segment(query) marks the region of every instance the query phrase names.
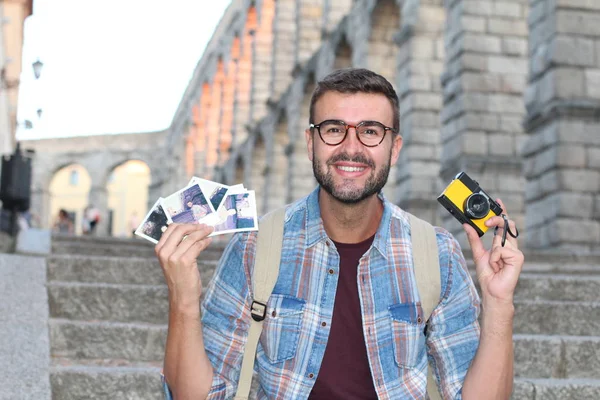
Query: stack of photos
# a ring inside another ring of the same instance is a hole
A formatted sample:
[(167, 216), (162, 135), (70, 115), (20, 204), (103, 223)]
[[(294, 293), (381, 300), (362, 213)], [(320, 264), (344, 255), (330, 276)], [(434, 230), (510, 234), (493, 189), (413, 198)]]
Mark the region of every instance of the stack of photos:
[(210, 236), (239, 232), (258, 230), (258, 222), (255, 198), (255, 192), (247, 189), (241, 184), (230, 186), (199, 178), (193, 177), (187, 186), (168, 196), (157, 200), (135, 232), (135, 234), (157, 244), (170, 223), (189, 224), (206, 224), (214, 227), (214, 231)]

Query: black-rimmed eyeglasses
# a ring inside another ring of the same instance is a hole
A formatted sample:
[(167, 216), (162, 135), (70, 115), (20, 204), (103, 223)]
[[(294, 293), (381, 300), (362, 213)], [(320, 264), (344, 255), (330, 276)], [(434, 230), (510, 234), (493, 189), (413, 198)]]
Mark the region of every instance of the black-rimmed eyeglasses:
[(363, 121), (356, 125), (347, 125), (344, 121), (336, 120), (326, 120), (318, 124), (310, 124), (311, 129), (316, 128), (322, 141), (327, 145), (334, 146), (341, 144), (346, 138), (350, 127), (355, 129), (358, 139), (364, 146), (371, 147), (376, 147), (383, 141), (388, 130), (396, 133), (395, 129), (388, 127), (377, 121)]

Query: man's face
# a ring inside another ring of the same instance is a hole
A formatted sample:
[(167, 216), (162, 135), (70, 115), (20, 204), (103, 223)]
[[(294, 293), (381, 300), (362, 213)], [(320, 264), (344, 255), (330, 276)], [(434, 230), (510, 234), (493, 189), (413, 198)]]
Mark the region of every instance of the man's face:
[[(375, 147), (364, 146), (358, 139), (354, 128), (350, 128), (347, 136), (343, 142), (336, 146), (329, 146), (322, 141), (316, 129), (312, 133), (310, 129), (305, 130), (309, 157), (312, 162), (314, 175), (320, 186), (336, 200), (348, 204), (357, 203), (379, 192), (387, 181), (391, 165), (396, 162), (402, 145), (402, 138), (388, 130), (382, 143)], [(344, 94), (336, 92), (327, 92), (315, 103), (314, 122), (316, 124), (328, 119), (340, 120), (350, 125), (355, 125), (363, 121), (377, 121), (389, 127), (393, 127), (393, 111), (390, 102), (384, 95), (360, 93), (352, 94)]]

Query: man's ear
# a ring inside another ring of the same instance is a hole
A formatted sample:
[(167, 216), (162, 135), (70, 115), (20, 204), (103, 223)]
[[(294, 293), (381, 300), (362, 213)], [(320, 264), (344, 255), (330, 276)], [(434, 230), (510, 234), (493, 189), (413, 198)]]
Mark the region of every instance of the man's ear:
[(308, 157), (311, 162), (312, 162), (313, 158), (313, 134), (310, 128), (305, 129), (305, 135), (307, 146)]
[(397, 161), (399, 157), (399, 155), (403, 145), (403, 139), (401, 135), (397, 134), (393, 136), (392, 151), (391, 164), (394, 165)]

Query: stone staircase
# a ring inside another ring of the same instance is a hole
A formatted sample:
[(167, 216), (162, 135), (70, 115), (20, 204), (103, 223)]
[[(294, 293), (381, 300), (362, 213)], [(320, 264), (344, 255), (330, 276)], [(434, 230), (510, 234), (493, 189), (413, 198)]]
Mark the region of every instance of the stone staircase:
[(514, 331), (516, 384), (513, 398), (519, 400), (567, 400), (600, 399), (600, 257), (573, 258), (556, 256), (543, 256), (531, 254), (520, 280), (516, 296), (516, 314)]
[[(144, 241), (91, 238), (73, 238), (55, 237), (53, 241), (53, 255), (48, 258), (48, 293), (50, 309), (51, 381), (53, 399), (162, 399), (159, 375), (162, 365), (167, 319), (167, 291), (161, 269), (153, 253), (153, 247)], [(515, 381), (514, 400), (600, 400), (600, 256), (580, 256), (526, 252), (527, 262), (516, 293), (515, 342)], [(203, 284), (208, 284), (226, 241), (215, 242), (203, 255), (201, 269)]]
[[(158, 400), (163, 399), (160, 378), (167, 328), (168, 306), (168, 293), (160, 266), (154, 254), (152, 245), (140, 240), (123, 240), (104, 238), (88, 238), (54, 237), (52, 246), (53, 254), (47, 259), (48, 298), (50, 314), (49, 328), (51, 365), (50, 378), (53, 400), (98, 399)], [(203, 284), (208, 285), (224, 244), (215, 241), (203, 255), (200, 267)]]

